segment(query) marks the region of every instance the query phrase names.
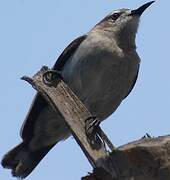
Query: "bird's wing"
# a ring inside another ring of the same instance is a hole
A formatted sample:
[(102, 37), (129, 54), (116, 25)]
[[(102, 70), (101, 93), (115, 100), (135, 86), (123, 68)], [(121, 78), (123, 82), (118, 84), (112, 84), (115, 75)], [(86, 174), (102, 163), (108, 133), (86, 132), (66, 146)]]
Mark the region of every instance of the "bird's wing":
[(124, 98), (124, 99), (130, 94), (136, 83), (138, 77), (139, 71), (139, 64), (138, 67), (137, 73), (134, 79), (132, 86), (130, 88), (129, 92), (127, 94)]
[[(39, 114), (42, 110), (47, 104), (44, 98), (38, 93), (37, 94), (34, 99), (31, 106), (29, 111), (23, 124), (20, 131), (20, 134), (23, 140), (25, 140), (29, 141), (32, 137), (34, 125)], [(53, 69), (55, 69), (59, 71), (62, 71), (63, 68), (68, 59), (72, 56), (81, 43), (83, 41), (86, 39), (87, 35), (84, 35), (79, 37), (70, 43), (59, 57), (56, 62), (54, 66), (53, 65)]]
[(78, 48), (82, 41), (84, 41), (86, 39), (87, 35), (82, 35), (84, 36), (81, 36), (76, 39), (69, 44), (58, 58), (53, 68), (59, 70), (57, 71), (61, 71), (63, 68), (66, 62), (74, 53), (77, 48)]

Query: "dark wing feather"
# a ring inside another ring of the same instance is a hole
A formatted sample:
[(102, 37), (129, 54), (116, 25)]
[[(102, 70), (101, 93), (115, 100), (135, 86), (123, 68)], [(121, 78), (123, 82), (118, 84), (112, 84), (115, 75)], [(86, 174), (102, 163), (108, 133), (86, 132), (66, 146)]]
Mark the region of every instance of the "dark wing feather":
[(124, 99), (130, 94), (136, 83), (138, 77), (139, 71), (139, 65), (138, 68), (137, 73), (135, 77), (132, 85), (129, 91), (125, 97), (124, 98)]
[[(29, 111), (23, 124), (21, 128), (20, 134), (23, 140), (29, 141), (32, 137), (34, 126), (35, 122), (39, 115), (42, 110), (47, 104), (43, 97), (38, 93), (37, 94), (34, 99), (31, 106)], [(76, 39), (68, 45), (61, 55), (60, 55), (55, 64), (53, 67), (53, 69), (55, 69), (59, 71), (62, 71), (63, 68), (68, 59), (72, 56), (81, 43), (82, 41), (86, 39), (87, 35), (82, 35), (84, 36), (81, 36)]]
[(84, 35), (79, 37), (69, 44), (59, 57), (55, 64), (53, 68), (59, 70), (57, 71), (61, 71), (63, 68), (67, 60), (73, 55), (75, 51), (81, 43), (82, 41), (86, 39), (87, 35)]

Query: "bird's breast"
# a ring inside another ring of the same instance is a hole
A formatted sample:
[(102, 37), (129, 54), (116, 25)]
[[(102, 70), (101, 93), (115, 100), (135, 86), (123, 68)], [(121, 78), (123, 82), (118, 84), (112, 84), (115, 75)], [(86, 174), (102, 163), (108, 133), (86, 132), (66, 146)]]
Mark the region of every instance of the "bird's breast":
[(137, 67), (138, 63), (137, 59), (131, 59), (127, 56), (122, 56), (118, 53), (114, 53), (113, 51), (103, 47), (96, 45), (89, 45), (88, 43), (83, 46), (78, 48), (77, 52), (69, 60), (65, 66), (62, 73), (63, 77), (66, 82), (70, 87), (83, 102), (92, 114), (96, 115), (100, 118), (103, 119), (109, 116), (113, 112), (114, 112), (128, 92), (130, 87), (132, 84), (137, 73)]

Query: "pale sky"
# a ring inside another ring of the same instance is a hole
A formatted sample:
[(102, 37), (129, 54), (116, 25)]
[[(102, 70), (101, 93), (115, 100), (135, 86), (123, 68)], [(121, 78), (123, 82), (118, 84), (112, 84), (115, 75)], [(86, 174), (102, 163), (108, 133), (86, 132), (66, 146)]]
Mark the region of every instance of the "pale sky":
[[(97, 22), (114, 9), (125, 8), (136, 8), (148, 1), (140, 0), (136, 1), (130, 0), (84, 0), (86, 1), (74, 0), (70, 1), (64, 0), (0, 0), (0, 51), (1, 99), (0, 103), (1, 113), (1, 117), (0, 136), (1, 140), (0, 157), (20, 142), (19, 131), (22, 123), (28, 111), (35, 92), (28, 84), (20, 80), (20, 77), (24, 75), (33, 75), (43, 65), (52, 66), (59, 55), (68, 44), (70, 42), (78, 36), (88, 32)], [(141, 64), (139, 76), (136, 86), (128, 97), (122, 103), (116, 112), (101, 124), (103, 128), (113, 143), (118, 146), (140, 138), (146, 133), (156, 136), (170, 134), (170, 94), (170, 60), (169, 56), (170, 48), (169, 41), (170, 43), (170, 13), (169, 9), (170, 5), (170, 1), (164, 0), (157, 0), (142, 16), (137, 38), (137, 50), (141, 58)], [(30, 180), (45, 180), (49, 179), (64, 180), (78, 180), (92, 169), (86, 158), (72, 137), (56, 145), (47, 155), (27, 179)], [(9, 170), (5, 170), (0, 167), (0, 179), (5, 180), (13, 180)]]

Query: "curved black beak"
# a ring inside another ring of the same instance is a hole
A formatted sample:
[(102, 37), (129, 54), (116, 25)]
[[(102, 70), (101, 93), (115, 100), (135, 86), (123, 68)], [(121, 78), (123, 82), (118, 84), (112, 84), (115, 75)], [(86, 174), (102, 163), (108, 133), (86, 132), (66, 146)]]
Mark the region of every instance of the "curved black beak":
[(132, 10), (130, 15), (131, 15), (134, 16), (132, 15), (137, 16), (141, 16), (144, 11), (153, 3), (156, 1), (152, 1), (150, 2), (149, 2), (143, 5), (137, 9), (136, 10)]

